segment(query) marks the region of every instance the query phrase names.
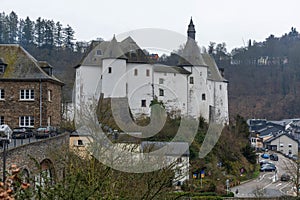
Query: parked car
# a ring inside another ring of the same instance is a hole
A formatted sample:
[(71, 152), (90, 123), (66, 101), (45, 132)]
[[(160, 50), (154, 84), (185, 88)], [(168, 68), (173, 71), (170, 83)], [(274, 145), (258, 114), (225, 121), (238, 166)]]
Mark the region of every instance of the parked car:
[(271, 171), (275, 171), (276, 170), (276, 166), (275, 165), (270, 163), (271, 164), (265, 164), (261, 166), (260, 171), (262, 172)]
[(262, 160), (259, 162), (261, 167), (263, 165), (266, 164), (272, 164), (268, 161), (266, 160)]
[(278, 161), (278, 155), (276, 154), (271, 154), (270, 156), (270, 160), (277, 161)]
[(269, 159), (270, 156), (268, 155), (270, 154), (264, 153), (260, 156), (265, 159)]
[(57, 135), (57, 132), (55, 127), (49, 126), (45, 126), (47, 127), (39, 127), (36, 132), (35, 137), (36, 138), (44, 138), (51, 137)]
[(297, 155), (293, 155), (292, 158), (295, 162), (296, 161), (298, 160), (298, 156)]
[(285, 173), (283, 174), (282, 175), (280, 180), (283, 181), (289, 181), (291, 177), (289, 176), (291, 175)]
[(12, 133), (12, 137), (13, 139), (20, 138), (25, 138), (23, 139), (27, 138), (32, 137), (34, 134), (32, 129), (27, 127), (17, 127), (19, 128), (14, 128)]
[(0, 125), (0, 138), (4, 138), (9, 140), (10, 143), (12, 131), (10, 127), (8, 125), (4, 124)]

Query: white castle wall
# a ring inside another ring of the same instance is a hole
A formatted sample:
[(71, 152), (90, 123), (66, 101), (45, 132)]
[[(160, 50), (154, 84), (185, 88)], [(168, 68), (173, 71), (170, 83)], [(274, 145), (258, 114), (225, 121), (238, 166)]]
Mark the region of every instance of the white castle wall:
[[(170, 111), (179, 112), (180, 110), (180, 114), (186, 115), (187, 113), (187, 86), (188, 88), (187, 81), (187, 75), (185, 74), (174, 73), (154, 72), (154, 93), (158, 100), (163, 102), (167, 111), (170, 112)], [(164, 91), (164, 96), (160, 96), (159, 90), (161, 89)], [(163, 83), (160, 83), (160, 79), (163, 80)]]
[[(102, 93), (104, 93), (104, 98), (110, 97), (113, 98), (126, 97), (126, 84), (127, 80), (126, 73), (126, 60), (122, 59), (103, 59), (102, 64), (103, 69), (102, 74)], [(111, 73), (110, 74), (109, 68), (111, 69)]]

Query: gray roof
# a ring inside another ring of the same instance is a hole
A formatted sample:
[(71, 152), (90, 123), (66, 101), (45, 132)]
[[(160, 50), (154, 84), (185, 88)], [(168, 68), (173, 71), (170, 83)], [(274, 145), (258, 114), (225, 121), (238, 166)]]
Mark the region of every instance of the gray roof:
[(154, 69), (153, 67), (154, 72), (170, 73), (188, 74), (188, 75), (192, 73), (188, 71), (181, 67), (169, 66), (161, 64), (154, 64)]
[(299, 142), (290, 135), (291, 134), (284, 133), (282, 134), (278, 134), (278, 135), (271, 138), (265, 141), (264, 143), (269, 143), (280, 137), (285, 136), (286, 136), (292, 140), (298, 143)]
[(2, 74), (0, 74), (0, 81), (16, 80), (20, 80), (24, 81), (28, 80), (32, 81), (33, 80), (46, 80), (53, 81), (61, 85), (65, 84), (54, 76), (49, 75), (41, 68), (46, 65), (50, 66), (48, 63), (44, 62), (39, 63), (35, 58), (31, 56), (28, 52), (19, 45), (13, 44), (0, 44), (0, 56), (3, 62), (7, 64), (6, 71)]
[(185, 156), (189, 156), (190, 152), (189, 151), (189, 144), (186, 142), (166, 142), (148, 141), (143, 141), (141, 144), (141, 148), (142, 152), (152, 152), (160, 149), (166, 146), (167, 146), (166, 151), (164, 151), (165, 155), (170, 156), (181, 156), (181, 155)]
[(227, 80), (222, 77), (216, 63), (215, 62), (215, 61), (212, 56), (206, 53), (204, 54), (202, 54), (202, 56), (204, 60), (204, 61), (208, 66), (208, 71), (211, 73), (208, 73), (208, 79), (211, 80), (221, 82), (227, 82)]
[[(106, 57), (111, 57), (115, 58), (117, 57), (127, 59), (128, 62), (141, 62), (145, 63), (149, 61), (147, 57), (142, 50), (131, 37), (128, 37), (121, 42), (117, 42), (115, 38), (110, 42), (108, 41), (93, 41), (86, 52), (81, 61), (76, 67), (79, 67), (80, 65), (95, 66), (102, 66), (102, 59)], [(119, 54), (124, 53), (121, 55)], [(107, 49), (110, 48), (110, 50)]]
[(104, 55), (102, 59), (108, 59), (106, 58), (117, 59), (115, 58), (122, 59), (127, 59), (127, 58), (124, 54), (124, 53), (121, 48), (114, 35), (113, 39), (112, 39), (104, 53)]
[(181, 57), (178, 64), (182, 66), (207, 66), (207, 65), (201, 55), (198, 45), (195, 40), (189, 37), (188, 38), (188, 39), (181, 55), (180, 55)]

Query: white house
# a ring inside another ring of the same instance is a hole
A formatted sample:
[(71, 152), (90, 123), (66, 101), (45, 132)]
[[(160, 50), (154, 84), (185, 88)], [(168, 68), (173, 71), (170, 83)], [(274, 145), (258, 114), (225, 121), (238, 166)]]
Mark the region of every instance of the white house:
[(104, 98), (127, 98), (132, 114), (136, 118), (143, 114), (150, 115), (150, 104), (153, 98), (163, 102), (167, 112), (171, 112), (182, 116), (203, 117), (208, 121), (215, 121), (223, 124), (229, 122), (228, 105), (228, 93), (227, 89), (228, 83), (221, 75), (217, 66), (214, 60), (209, 54), (201, 53), (195, 38), (196, 32), (191, 18), (187, 33), (188, 33), (187, 41), (183, 50), (178, 66), (170, 66), (159, 64), (152, 64), (142, 50), (130, 36), (119, 43), (114, 36), (111, 41), (96, 42), (92, 43), (88, 52), (76, 69), (75, 94), (75, 106), (78, 108), (89, 100), (98, 99), (102, 93)]

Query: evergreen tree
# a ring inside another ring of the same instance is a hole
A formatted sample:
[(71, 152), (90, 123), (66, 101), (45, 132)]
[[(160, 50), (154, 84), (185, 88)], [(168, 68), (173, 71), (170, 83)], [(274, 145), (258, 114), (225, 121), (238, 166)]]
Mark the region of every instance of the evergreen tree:
[(45, 47), (48, 48), (52, 48), (54, 45), (54, 32), (55, 24), (53, 20), (45, 20), (45, 24), (44, 22), (45, 28), (45, 33), (44, 37), (45, 36), (44, 40), (45, 42)]
[(22, 31), (22, 39), (21, 44), (25, 46), (26, 46), (33, 43), (34, 31), (34, 22), (29, 19), (31, 18), (27, 17), (24, 22), (24, 25)]
[(66, 48), (72, 50), (73, 52), (74, 44), (74, 33), (75, 33), (71, 26), (67, 25), (66, 29), (65, 27), (64, 30), (64, 44)]
[(18, 22), (19, 24), (18, 17), (15, 12), (12, 11), (9, 16), (8, 18), (9, 26), (9, 41), (7, 42), (12, 43), (17, 43), (18, 27)]
[(59, 22), (57, 22), (55, 28), (54, 38), (54, 42), (55, 46), (59, 48), (62, 47), (63, 41), (62, 24)]
[(41, 47), (44, 43), (44, 20), (40, 19), (42, 18), (40, 17), (36, 20), (35, 27), (35, 42), (38, 47)]

